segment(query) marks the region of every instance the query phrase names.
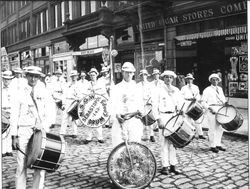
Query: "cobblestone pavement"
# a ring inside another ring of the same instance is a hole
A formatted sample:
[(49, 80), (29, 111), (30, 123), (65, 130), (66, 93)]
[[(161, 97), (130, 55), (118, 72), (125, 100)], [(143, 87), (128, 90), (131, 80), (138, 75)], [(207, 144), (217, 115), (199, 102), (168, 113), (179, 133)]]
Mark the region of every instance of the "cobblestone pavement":
[[(223, 144), (227, 147), (227, 151), (216, 154), (209, 151), (208, 141), (195, 139), (186, 147), (177, 150), (177, 154), (179, 161), (177, 168), (183, 172), (179, 175), (170, 175), (166, 176), (159, 173), (161, 166), (159, 153), (159, 133), (156, 132), (156, 143), (144, 142), (152, 151), (156, 157), (158, 168), (155, 178), (148, 188), (161, 189), (171, 188), (190, 189), (201, 189), (208, 188), (215, 189), (220, 188), (227, 189), (238, 188), (247, 189), (249, 185), (248, 139), (229, 135), (223, 135)], [(87, 145), (82, 143), (86, 135), (85, 128), (79, 126), (79, 133), (78, 137), (74, 139), (69, 137), (66, 138), (67, 145), (66, 150), (66, 154), (61, 167), (55, 172), (46, 174), (45, 189), (75, 189), (79, 188), (84, 189), (91, 189), (112, 188), (107, 172), (106, 166), (108, 157), (111, 151), (111, 129), (105, 127), (103, 131), (105, 139), (105, 143), (101, 144), (95, 140)], [(4, 157), (2, 160), (2, 174), (3, 188), (14, 188), (15, 182), (16, 155), (14, 152), (14, 157)], [(31, 188), (32, 176), (32, 170), (28, 170), (28, 188)], [(51, 133), (59, 133), (59, 126), (52, 129)], [(73, 134), (70, 127), (68, 134)]]

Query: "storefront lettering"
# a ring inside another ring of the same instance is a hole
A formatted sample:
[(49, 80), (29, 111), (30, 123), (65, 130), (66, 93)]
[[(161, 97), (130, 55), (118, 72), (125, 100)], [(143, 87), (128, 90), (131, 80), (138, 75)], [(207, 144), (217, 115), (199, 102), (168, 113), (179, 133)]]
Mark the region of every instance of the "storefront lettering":
[[(142, 29), (145, 30), (151, 29), (155, 28), (156, 23), (153, 21), (149, 22), (147, 22), (142, 24)], [(137, 29), (139, 30), (139, 25), (137, 25)]]
[(247, 3), (246, 1), (242, 1), (242, 2), (235, 3), (222, 6), (221, 6), (220, 10), (222, 14), (227, 14), (240, 12), (244, 10), (247, 10)]
[(213, 16), (214, 14), (213, 9), (206, 9), (208, 10), (204, 10), (188, 13), (183, 15), (182, 18), (183, 22), (188, 22), (193, 21), (199, 19), (208, 18)]

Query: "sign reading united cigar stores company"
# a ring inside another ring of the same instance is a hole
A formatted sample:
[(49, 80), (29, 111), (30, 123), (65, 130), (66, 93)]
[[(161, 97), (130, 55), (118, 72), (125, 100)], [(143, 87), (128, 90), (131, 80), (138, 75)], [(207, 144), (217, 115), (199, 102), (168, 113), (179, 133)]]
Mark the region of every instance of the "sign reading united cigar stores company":
[[(158, 19), (152, 18), (145, 20), (143, 20), (142, 29), (145, 30), (150, 30), (163, 27), (164, 26), (184, 24), (203, 20), (219, 17), (237, 14), (244, 13), (248, 12), (247, 11), (247, 2), (246, 0), (243, 0), (239, 1), (229, 2), (222, 4), (216, 5), (199, 8), (193, 11), (183, 12), (179, 14), (173, 14), (168, 16), (163, 19)], [(139, 25), (136, 25), (135, 29), (139, 30)]]

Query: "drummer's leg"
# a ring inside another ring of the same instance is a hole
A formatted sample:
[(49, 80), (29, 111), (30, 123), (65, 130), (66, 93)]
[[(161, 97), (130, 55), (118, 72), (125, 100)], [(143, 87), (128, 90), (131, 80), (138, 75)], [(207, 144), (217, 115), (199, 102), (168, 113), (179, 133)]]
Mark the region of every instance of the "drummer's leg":
[(169, 148), (169, 151), (168, 149), (169, 153), (169, 161), (170, 165), (173, 165), (174, 166), (178, 163), (176, 153), (176, 149), (173, 144), (173, 143), (168, 140), (167, 142), (170, 144), (168, 144)]
[(216, 146), (215, 142), (216, 138), (216, 128), (215, 130), (216, 124), (215, 115), (209, 112), (207, 115), (208, 117), (207, 116), (208, 120), (207, 119), (209, 128), (208, 132), (209, 142), (211, 148), (215, 148)]
[(60, 134), (65, 135), (66, 133), (66, 131), (68, 123), (69, 116), (66, 110), (64, 110), (62, 114), (62, 118), (61, 125)]
[(224, 130), (223, 130), (222, 126), (217, 123), (216, 124), (216, 146), (222, 146), (221, 142)]
[(8, 134), (6, 138), (6, 152), (8, 153), (12, 153), (12, 141), (10, 131), (6, 131), (8, 132)]
[(77, 120), (72, 120), (73, 134), (73, 135), (77, 135)]
[(97, 128), (96, 129), (97, 134), (97, 138), (100, 142), (100, 140), (103, 140), (103, 130), (102, 126)]
[(169, 144), (167, 140), (163, 135), (162, 133), (162, 129), (160, 129), (160, 133), (161, 149), (161, 157), (162, 167), (169, 167), (170, 163), (169, 165)]
[(41, 170), (35, 169), (34, 171), (33, 182), (32, 189), (42, 189), (44, 188), (45, 174), (45, 170)]

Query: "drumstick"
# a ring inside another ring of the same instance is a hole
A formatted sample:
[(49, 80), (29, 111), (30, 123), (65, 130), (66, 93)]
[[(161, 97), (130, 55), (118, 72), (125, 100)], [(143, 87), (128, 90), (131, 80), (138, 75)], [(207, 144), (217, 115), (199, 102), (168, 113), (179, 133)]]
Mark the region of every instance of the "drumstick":
[[(180, 114), (177, 114), (177, 117), (173, 125), (174, 128), (176, 122), (177, 121)], [(185, 102), (184, 102), (180, 110), (181, 112), (185, 104)]]
[(220, 115), (224, 116), (229, 117), (228, 115), (220, 113), (217, 112), (218, 115)]
[(23, 155), (28, 156), (20, 149), (19, 145), (15, 146), (17, 147), (17, 151), (18, 149)]

